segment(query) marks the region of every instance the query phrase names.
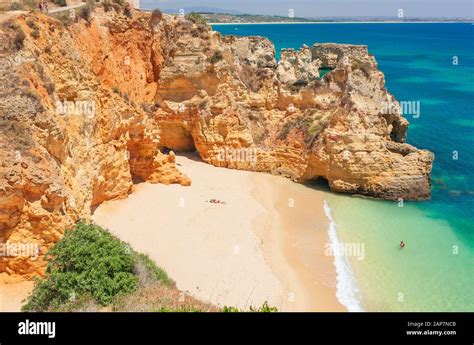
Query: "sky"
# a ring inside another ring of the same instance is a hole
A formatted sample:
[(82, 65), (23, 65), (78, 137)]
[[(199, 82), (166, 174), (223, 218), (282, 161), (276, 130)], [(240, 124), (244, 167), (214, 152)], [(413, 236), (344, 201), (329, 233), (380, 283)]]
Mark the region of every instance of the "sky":
[(394, 17), (398, 16), (398, 10), (402, 9), (405, 17), (474, 17), (474, 0), (193, 0), (140, 0), (140, 7), (145, 8), (176, 9), (190, 7), (207, 7), (229, 9), (252, 14), (266, 14), (287, 16), (290, 10), (294, 11), (295, 17), (366, 17), (385, 16)]

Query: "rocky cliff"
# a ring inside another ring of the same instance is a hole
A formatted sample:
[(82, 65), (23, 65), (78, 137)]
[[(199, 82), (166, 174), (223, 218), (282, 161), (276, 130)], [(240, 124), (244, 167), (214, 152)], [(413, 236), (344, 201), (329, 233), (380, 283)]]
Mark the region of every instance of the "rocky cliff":
[[(430, 177), (433, 155), (405, 143), (408, 122), (401, 115), (398, 107), (386, 107), (397, 102), (385, 89), (384, 76), (365, 46), (323, 44), (283, 51), (277, 64), (274, 45), (265, 38), (223, 36), (202, 24), (196, 24), (178, 17), (153, 15), (136, 11), (126, 15), (99, 7), (92, 14), (66, 25), (55, 19), (39, 14), (23, 15), (2, 23), (0, 31), (0, 95), (0, 242), (5, 243), (35, 243), (40, 257), (61, 235), (65, 227), (81, 218), (88, 219), (96, 206), (107, 200), (126, 197), (138, 181), (188, 185), (192, 182), (175, 167), (173, 152), (197, 150), (204, 161), (217, 166), (279, 174), (300, 182), (324, 178), (333, 191), (391, 199), (425, 199), (430, 197)], [(45, 269), (42, 261), (16, 255), (0, 258), (0, 272), (28, 277)]]

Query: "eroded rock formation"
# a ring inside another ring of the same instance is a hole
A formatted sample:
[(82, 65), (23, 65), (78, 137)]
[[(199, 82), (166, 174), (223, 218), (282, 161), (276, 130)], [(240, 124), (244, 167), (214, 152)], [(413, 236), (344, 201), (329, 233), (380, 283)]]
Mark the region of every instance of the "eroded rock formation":
[[(126, 197), (136, 182), (143, 181), (188, 185), (192, 182), (175, 168), (173, 151), (197, 150), (204, 161), (216, 166), (265, 172), (282, 175), (301, 182), (324, 177), (334, 191), (391, 199), (425, 199), (430, 197), (430, 177), (433, 155), (405, 143), (408, 122), (396, 111), (387, 112), (386, 103), (397, 103), (385, 88), (383, 75), (365, 46), (319, 44), (296, 51), (286, 50), (277, 64), (273, 43), (264, 38), (223, 36), (204, 25), (169, 16), (150, 19), (150, 14), (133, 11), (131, 18), (98, 7), (89, 22), (81, 19), (67, 27), (56, 20), (40, 14), (21, 16), (2, 24), (0, 38), (3, 48), (1, 52), (0, 99), (0, 242), (37, 242), (40, 257), (62, 234), (66, 227), (81, 218), (88, 219), (96, 206), (107, 200)], [(44, 262), (23, 257), (4, 258), (0, 259), (0, 272), (29, 276), (43, 272)], [(321, 78), (320, 68), (332, 71)]]

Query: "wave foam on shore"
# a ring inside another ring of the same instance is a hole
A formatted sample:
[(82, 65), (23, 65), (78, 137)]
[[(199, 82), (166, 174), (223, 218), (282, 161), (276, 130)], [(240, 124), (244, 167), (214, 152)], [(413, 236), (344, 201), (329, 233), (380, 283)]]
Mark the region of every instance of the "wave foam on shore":
[[(339, 302), (347, 308), (349, 312), (360, 312), (364, 311), (361, 302), (359, 292), (354, 275), (347, 257), (342, 255), (334, 255), (334, 263), (336, 270), (337, 277), (336, 292), (336, 296)], [(341, 247), (341, 243), (336, 232), (336, 224), (333, 219), (330, 206), (326, 200), (324, 200), (324, 211), (329, 220), (328, 234), (331, 248), (333, 253), (337, 253), (337, 248)]]

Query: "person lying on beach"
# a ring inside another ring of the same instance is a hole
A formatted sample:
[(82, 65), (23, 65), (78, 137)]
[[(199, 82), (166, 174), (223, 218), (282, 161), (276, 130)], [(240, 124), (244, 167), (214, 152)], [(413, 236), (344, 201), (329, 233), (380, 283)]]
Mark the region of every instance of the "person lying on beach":
[(207, 202), (221, 204), (226, 205), (226, 203), (217, 199), (212, 199), (209, 201)]

